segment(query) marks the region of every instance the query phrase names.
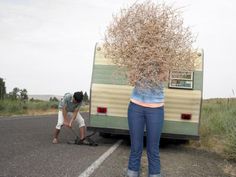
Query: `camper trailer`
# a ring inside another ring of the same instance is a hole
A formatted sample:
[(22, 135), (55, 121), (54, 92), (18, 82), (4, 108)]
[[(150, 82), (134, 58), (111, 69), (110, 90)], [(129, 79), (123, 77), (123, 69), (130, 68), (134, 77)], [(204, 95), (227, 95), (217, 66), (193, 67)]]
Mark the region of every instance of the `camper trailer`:
[[(112, 63), (108, 58), (105, 58), (102, 45), (96, 44), (94, 54), (94, 58), (92, 75), (90, 93), (90, 113), (88, 129), (100, 132), (101, 135), (120, 134), (129, 134), (127, 115), (127, 111), (131, 93), (133, 87), (128, 84), (128, 82), (124, 76), (117, 74), (118, 67)], [(170, 76), (168, 82), (166, 82), (164, 91), (165, 97), (165, 111), (164, 124), (162, 132), (162, 138), (185, 139), (199, 139), (199, 130), (202, 98), (203, 80), (203, 49), (198, 54), (197, 64), (194, 71), (170, 71)]]

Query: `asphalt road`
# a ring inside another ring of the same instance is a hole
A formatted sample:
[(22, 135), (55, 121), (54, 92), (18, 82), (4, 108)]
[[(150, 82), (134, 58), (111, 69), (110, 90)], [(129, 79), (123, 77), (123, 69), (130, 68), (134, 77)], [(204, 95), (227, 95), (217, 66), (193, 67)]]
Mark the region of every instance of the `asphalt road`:
[[(129, 150), (130, 149), (128, 138), (120, 137), (117, 136), (106, 139), (96, 135), (92, 138), (100, 145), (96, 147), (73, 145), (69, 145), (65, 142), (74, 139), (74, 135), (67, 128), (63, 128), (60, 137), (60, 144), (55, 145), (51, 144), (53, 131), (57, 120), (57, 115), (52, 116), (20, 117), (0, 117), (0, 177), (78, 177), (83, 172), (115, 143), (120, 139), (123, 140), (122, 144), (95, 170), (91, 177), (121, 177), (127, 165)], [(163, 141), (160, 151), (163, 177), (230, 177), (223, 172), (226, 162), (217, 155), (185, 147), (185, 146), (171, 142), (165, 143)], [(147, 160), (145, 150), (142, 160), (142, 175), (143, 177), (147, 176)], [(87, 121), (88, 114), (82, 114)]]

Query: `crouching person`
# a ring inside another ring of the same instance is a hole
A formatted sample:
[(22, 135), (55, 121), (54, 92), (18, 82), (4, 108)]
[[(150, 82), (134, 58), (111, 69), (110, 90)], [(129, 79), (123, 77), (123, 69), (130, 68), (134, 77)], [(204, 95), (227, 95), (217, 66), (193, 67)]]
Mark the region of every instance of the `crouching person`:
[(82, 91), (80, 92), (75, 92), (73, 95), (69, 93), (66, 93), (59, 103), (58, 121), (54, 132), (54, 135), (52, 143), (55, 144), (59, 143), (58, 138), (60, 131), (60, 130), (63, 125), (68, 127), (71, 128), (74, 121), (75, 122), (78, 124), (80, 133), (80, 140), (82, 144), (85, 138), (85, 123), (83, 117), (80, 115), (79, 110), (80, 107), (82, 103), (83, 97), (83, 93)]

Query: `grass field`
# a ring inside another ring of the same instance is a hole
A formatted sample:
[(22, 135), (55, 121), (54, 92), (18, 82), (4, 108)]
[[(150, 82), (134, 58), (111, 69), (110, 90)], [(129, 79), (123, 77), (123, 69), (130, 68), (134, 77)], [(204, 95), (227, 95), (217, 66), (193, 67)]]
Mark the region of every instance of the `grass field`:
[(40, 101), (41, 100), (29, 101), (11, 100), (4, 99), (6, 100), (0, 100), (0, 115), (3, 116), (17, 115), (26, 114), (34, 114), (38, 113), (51, 112), (57, 109), (58, 102)]
[(236, 99), (231, 98), (227, 99), (212, 99), (204, 100), (202, 106), (201, 124), (200, 129), (200, 142), (192, 142), (192, 144), (196, 145), (200, 148), (206, 149), (218, 153), (222, 155), (226, 158), (236, 161)]
[[(54, 101), (43, 101), (39, 100), (29, 101), (9, 100), (0, 100), (0, 116), (22, 115), (24, 114), (31, 115), (52, 114), (57, 113), (58, 109), (58, 102)], [(86, 105), (81, 107), (81, 111), (84, 112), (88, 111), (89, 107), (90, 106)]]

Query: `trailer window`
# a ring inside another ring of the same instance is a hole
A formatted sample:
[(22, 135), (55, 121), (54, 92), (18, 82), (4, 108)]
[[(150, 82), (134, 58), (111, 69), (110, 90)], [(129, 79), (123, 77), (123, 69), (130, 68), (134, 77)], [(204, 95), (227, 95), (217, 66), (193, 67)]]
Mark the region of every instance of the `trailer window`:
[(172, 88), (178, 88), (189, 89), (193, 89), (193, 72), (189, 71), (172, 71), (171, 73), (170, 71), (169, 87)]

